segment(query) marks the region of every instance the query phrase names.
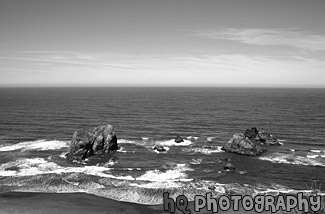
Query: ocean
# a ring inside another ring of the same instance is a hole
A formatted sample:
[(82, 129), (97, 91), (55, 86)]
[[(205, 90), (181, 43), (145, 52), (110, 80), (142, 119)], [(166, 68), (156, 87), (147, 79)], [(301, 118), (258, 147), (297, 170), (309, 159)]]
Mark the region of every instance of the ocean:
[[(208, 192), (218, 195), (227, 193), (256, 194), (270, 194), (308, 192), (316, 188), (321, 194), (325, 192), (325, 89), (243, 88), (0, 88), (0, 193), (12, 191), (50, 193), (81, 192), (117, 200), (145, 204), (161, 204), (163, 192), (169, 192), (171, 198), (183, 194), (190, 199)], [(81, 163), (67, 161), (64, 156), (68, 151), (70, 141), (75, 130), (82, 128), (89, 129), (106, 124), (114, 125), (120, 150), (106, 156), (95, 156)], [(259, 156), (247, 156), (224, 152), (220, 149), (235, 133), (242, 133), (250, 127), (262, 128), (280, 140), (282, 146), (268, 146), (266, 152)], [(221, 161), (228, 158), (237, 169), (230, 171), (224, 170)], [(160, 153), (153, 150), (155, 144), (163, 145), (168, 151)], [(179, 144), (173, 141), (179, 134), (185, 141)]]

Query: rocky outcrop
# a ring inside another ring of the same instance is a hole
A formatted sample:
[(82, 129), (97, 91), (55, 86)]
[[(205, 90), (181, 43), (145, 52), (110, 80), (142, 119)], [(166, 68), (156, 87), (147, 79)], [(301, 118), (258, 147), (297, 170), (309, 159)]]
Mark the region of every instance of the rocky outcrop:
[(107, 154), (116, 151), (118, 148), (116, 135), (114, 129), (112, 125), (108, 124), (109, 125), (105, 125), (96, 127), (92, 130), (88, 130), (80, 129), (74, 132), (71, 142), (69, 151), (66, 156), (67, 159), (71, 161), (75, 160), (80, 161), (85, 159), (94, 155), (98, 155)]
[(153, 150), (155, 150), (159, 152), (166, 152), (167, 151), (163, 146), (159, 145), (155, 145), (153, 148)]
[(180, 137), (178, 134), (175, 139), (175, 142), (178, 143), (184, 142), (185, 141), (181, 138), (183, 137)]
[(234, 165), (232, 160), (228, 158), (220, 158), (219, 160), (219, 164), (221, 164), (223, 168), (223, 172), (236, 171), (236, 169), (235, 165)]
[(280, 145), (280, 143), (276, 138), (269, 134), (264, 131), (263, 129), (259, 130), (255, 127), (248, 129), (243, 133), (245, 134), (234, 134), (232, 138), (222, 147), (222, 150), (229, 152), (245, 155), (250, 155), (254, 156), (262, 154), (266, 150), (265, 145)]
[(244, 136), (244, 134), (235, 134), (222, 148), (223, 151), (229, 152), (246, 155), (250, 155), (254, 156), (262, 154), (265, 150), (261, 146), (257, 145)]
[(230, 171), (237, 169), (235, 167), (232, 163), (228, 162), (226, 163), (225, 163), (223, 167), (225, 169), (223, 170)]

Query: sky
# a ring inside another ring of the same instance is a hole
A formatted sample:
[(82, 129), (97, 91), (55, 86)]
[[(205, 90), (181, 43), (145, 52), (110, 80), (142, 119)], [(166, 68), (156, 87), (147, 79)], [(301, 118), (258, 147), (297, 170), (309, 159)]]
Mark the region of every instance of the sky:
[(51, 86), (65, 87), (84, 86), (170, 86), (217, 87), (221, 86), (266, 87), (325, 87), (325, 0), (140, 0), (0, 0), (0, 87)]

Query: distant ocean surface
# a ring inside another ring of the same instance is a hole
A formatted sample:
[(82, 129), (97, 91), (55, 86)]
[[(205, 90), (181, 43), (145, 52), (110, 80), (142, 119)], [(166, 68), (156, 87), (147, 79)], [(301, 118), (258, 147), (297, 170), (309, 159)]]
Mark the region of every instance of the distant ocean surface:
[[(324, 193), (325, 189), (325, 89), (238, 88), (0, 88), (0, 192), (14, 191), (45, 192), (83, 192), (113, 199), (146, 204), (155, 204), (162, 203), (162, 192), (169, 191), (172, 197), (183, 194), (193, 199), (196, 194), (204, 195), (207, 191), (216, 194), (246, 192), (251, 194), (310, 191), (313, 183)], [(114, 125), (120, 148), (118, 152), (102, 157), (93, 157), (84, 163), (71, 163), (64, 158), (74, 131), (81, 128), (91, 129), (108, 123)], [(245, 156), (225, 152), (220, 149), (235, 133), (243, 133), (246, 129), (253, 127), (262, 128), (279, 139), (283, 145), (268, 147), (268, 151), (257, 157)], [(235, 171), (225, 171), (219, 161), (228, 157), (236, 167)], [(164, 153), (157, 153), (152, 149), (155, 144), (162, 145), (169, 150)], [(184, 142), (179, 144), (174, 143), (174, 138), (178, 135), (184, 138)]]

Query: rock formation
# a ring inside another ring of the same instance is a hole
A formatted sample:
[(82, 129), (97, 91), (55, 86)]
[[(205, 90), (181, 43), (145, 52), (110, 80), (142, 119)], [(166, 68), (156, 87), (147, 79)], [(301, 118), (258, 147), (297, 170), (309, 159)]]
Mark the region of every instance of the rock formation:
[(229, 152), (246, 155), (252, 155), (254, 156), (262, 154), (266, 150), (263, 145), (280, 145), (280, 143), (276, 138), (269, 134), (264, 131), (263, 129), (259, 130), (255, 127), (254, 127), (250, 129), (248, 129), (243, 133), (245, 134), (234, 134), (232, 138), (222, 147), (222, 150)]
[(158, 151), (159, 152), (165, 152), (166, 150), (163, 146), (159, 145), (155, 145), (153, 149), (154, 150)]
[(180, 137), (178, 134), (175, 139), (175, 142), (178, 143), (184, 142), (185, 141), (181, 138), (183, 137)]
[(232, 163), (228, 162), (224, 164), (224, 167), (223, 165), (224, 170), (228, 171), (235, 170), (235, 167)]
[(71, 142), (69, 151), (66, 156), (67, 159), (71, 161), (75, 160), (80, 161), (91, 156), (96, 155), (108, 154), (109, 153), (118, 150), (117, 139), (113, 126), (109, 124), (105, 125), (96, 127), (92, 130), (88, 130), (80, 129), (74, 132)]

